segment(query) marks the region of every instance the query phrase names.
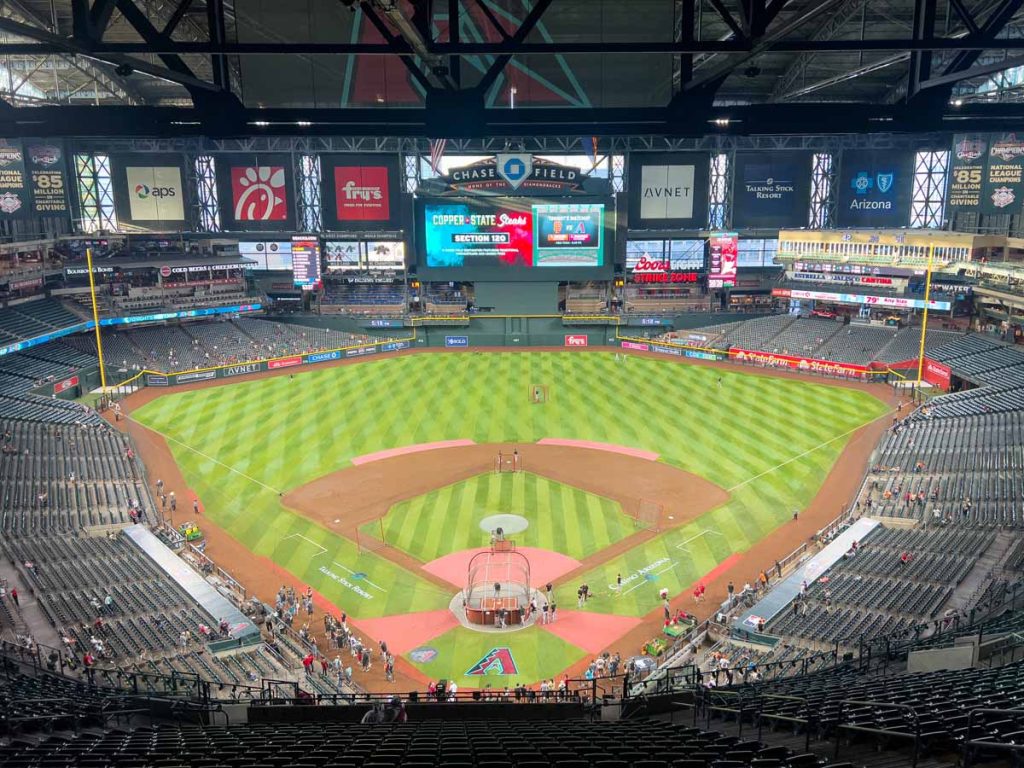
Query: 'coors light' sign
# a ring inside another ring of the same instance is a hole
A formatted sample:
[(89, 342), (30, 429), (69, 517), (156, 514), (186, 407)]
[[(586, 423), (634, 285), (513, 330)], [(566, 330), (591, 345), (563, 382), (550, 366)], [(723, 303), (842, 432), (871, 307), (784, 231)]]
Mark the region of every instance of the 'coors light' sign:
[(632, 282), (637, 283), (698, 283), (698, 272), (673, 272), (670, 259), (653, 259), (646, 256), (641, 256), (632, 269)]
[(453, 169), (442, 181), (449, 189), (461, 191), (476, 191), (506, 194), (510, 193), (575, 191), (580, 189), (584, 176), (580, 169), (562, 165), (523, 153), (507, 153), (494, 156), (465, 167)]

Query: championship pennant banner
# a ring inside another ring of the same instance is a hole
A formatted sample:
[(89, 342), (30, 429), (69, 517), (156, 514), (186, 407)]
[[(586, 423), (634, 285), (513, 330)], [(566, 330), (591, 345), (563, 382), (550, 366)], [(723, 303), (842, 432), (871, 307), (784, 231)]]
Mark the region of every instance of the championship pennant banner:
[(219, 154), (216, 159), (218, 194), (222, 227), (227, 230), (268, 231), (285, 231), (295, 229), (295, 202), (294, 177), (290, 154)]
[(736, 152), (735, 157), (733, 200), (733, 226), (740, 228), (774, 227), (806, 227), (808, 222), (813, 153), (804, 151), (777, 151), (773, 152)]
[(392, 155), (376, 155), (328, 154), (321, 156), (321, 172), (323, 219), (325, 229), (339, 231), (397, 230), (401, 228), (401, 206), (400, 202), (401, 178), (398, 156)]
[(629, 228), (634, 229), (659, 230), (685, 228), (700, 229), (707, 226), (707, 215), (709, 172), (709, 155), (705, 153), (631, 153), (629, 157), (628, 175), (629, 193)]
[(115, 206), (119, 221), (141, 228), (159, 231), (186, 229), (185, 170), (183, 155), (171, 153), (150, 153), (128, 154), (111, 155), (111, 168)]
[(1020, 212), (1024, 196), (1024, 134), (1006, 133), (989, 134), (962, 134), (954, 137), (947, 193), (947, 207), (951, 210), (973, 211), (988, 214), (1016, 214)]
[(60, 140), (27, 139), (23, 140), (0, 140), (0, 220), (32, 216), (47, 217), (54, 216), (69, 217), (70, 211), (67, 192), (69, 175), (64, 145)]

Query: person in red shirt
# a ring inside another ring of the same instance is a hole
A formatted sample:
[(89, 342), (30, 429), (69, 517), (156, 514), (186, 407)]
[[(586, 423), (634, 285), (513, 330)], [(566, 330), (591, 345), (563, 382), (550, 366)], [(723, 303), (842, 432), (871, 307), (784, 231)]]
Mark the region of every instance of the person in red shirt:
[(18, 593), (16, 588), (12, 588), (10, 591), (10, 595), (16, 607), (20, 608), (19, 599)]
[(310, 678), (313, 674), (312, 667), (314, 661), (314, 657), (312, 653), (308, 653), (306, 657), (303, 658), (302, 663), (304, 667), (306, 676)]

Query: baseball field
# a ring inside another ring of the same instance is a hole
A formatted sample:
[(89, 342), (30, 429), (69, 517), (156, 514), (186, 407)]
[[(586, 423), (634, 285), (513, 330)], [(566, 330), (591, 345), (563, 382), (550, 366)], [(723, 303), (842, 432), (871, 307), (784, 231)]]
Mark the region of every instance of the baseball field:
[[(264, 578), (256, 591), (267, 600), (286, 577), (313, 587), (325, 603), (347, 612), (358, 633), (387, 642), (414, 678), (451, 678), (466, 687), (535, 682), (558, 674), (607, 647), (632, 656), (636, 647), (615, 647), (618, 640), (648, 622), (656, 635), (661, 588), (677, 596), (737, 563), (742, 555), (812, 502), (853, 433), (887, 413), (890, 406), (862, 389), (767, 375), (726, 366), (691, 365), (674, 360), (600, 352), (464, 352), (404, 355), (153, 396), (131, 418), (163, 437), (190, 491), (201, 500), (204, 518), (254, 557)], [(554, 581), (557, 622), (504, 633), (483, 633), (462, 627), (449, 610), (470, 554), (487, 545), (494, 516), (514, 523), (510, 535), (531, 558), (536, 585)], [(492, 468), (496, 450), (519, 449), (525, 472), (496, 474)], [(657, 506), (661, 515), (657, 532), (633, 519), (642, 504)], [(577, 607), (576, 586), (589, 583), (593, 598)], [(547, 402), (534, 403), (529, 394), (538, 384), (547, 388)]]

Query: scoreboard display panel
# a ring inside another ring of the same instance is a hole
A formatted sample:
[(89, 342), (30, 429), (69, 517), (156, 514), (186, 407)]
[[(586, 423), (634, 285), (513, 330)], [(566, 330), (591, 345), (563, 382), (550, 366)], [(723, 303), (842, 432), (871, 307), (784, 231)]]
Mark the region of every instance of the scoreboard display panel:
[(609, 206), (604, 200), (493, 197), (474, 199), (425, 199), (417, 203), (417, 255), (419, 268), (429, 270), (474, 270), (477, 279), (519, 279), (538, 280), (599, 279), (611, 268)]

